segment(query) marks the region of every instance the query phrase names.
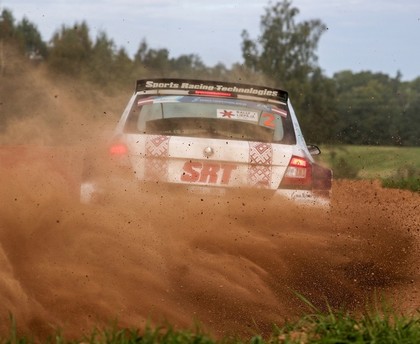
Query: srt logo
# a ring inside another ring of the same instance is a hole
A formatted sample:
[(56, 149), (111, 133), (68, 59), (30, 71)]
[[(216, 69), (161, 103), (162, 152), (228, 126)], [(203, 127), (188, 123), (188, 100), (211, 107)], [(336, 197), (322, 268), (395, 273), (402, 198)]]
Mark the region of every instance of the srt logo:
[(193, 183), (196, 182), (202, 183), (217, 184), (228, 184), (230, 180), (232, 171), (238, 167), (236, 165), (205, 162), (198, 162), (186, 161), (183, 167), (183, 173), (181, 176), (181, 181)]

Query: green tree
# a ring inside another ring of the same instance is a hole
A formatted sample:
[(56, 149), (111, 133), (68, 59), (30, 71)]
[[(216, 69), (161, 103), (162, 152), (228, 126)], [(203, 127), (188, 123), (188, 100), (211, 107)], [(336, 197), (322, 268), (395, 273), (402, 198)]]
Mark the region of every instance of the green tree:
[(306, 80), (311, 73), (316, 69), (318, 59), (316, 51), (321, 34), (326, 30), (326, 26), (318, 19), (305, 21), (297, 23), (296, 18), (300, 11), (296, 7), (292, 7), (291, 1), (283, 0), (282, 2), (278, 2), (265, 9), (265, 13), (261, 18), (260, 24), (261, 30), (261, 36), (256, 40), (251, 40), (246, 29), (242, 33), (242, 55), (246, 66), (256, 71), (260, 71), (282, 83), (286, 83), (290, 80)]
[(120, 48), (114, 57), (113, 67), (114, 75), (118, 76), (117, 80), (116, 80), (119, 85), (127, 85), (131, 89), (134, 83), (133, 74), (136, 79), (137, 76), (135, 70), (133, 61), (130, 58), (124, 48)]
[(70, 75), (77, 76), (81, 74), (86, 68), (92, 53), (92, 42), (89, 36), (89, 29), (85, 21), (80, 24), (76, 24), (70, 28), (63, 25), (60, 31), (56, 32), (53, 36), (48, 60), (50, 67), (56, 71), (62, 72)]
[(106, 33), (102, 31), (98, 35), (95, 42), (92, 47), (89, 60), (88, 62), (89, 68), (87, 72), (91, 80), (97, 83), (109, 83), (117, 77), (114, 73), (114, 65), (116, 46), (112, 39), (109, 39)]
[(9, 41), (14, 37), (15, 33), (15, 20), (13, 15), (12, 12), (6, 9), (3, 9), (0, 16), (0, 39), (7, 40)]
[(396, 120), (397, 122), (396, 126), (398, 131), (398, 137), (400, 140), (400, 144), (410, 146), (420, 146), (420, 76), (412, 81), (404, 83), (402, 90), (399, 95), (403, 104), (403, 109)]
[(145, 69), (151, 73), (155, 75), (162, 76), (168, 76), (168, 72), (170, 71), (170, 67), (169, 50), (164, 48), (160, 49), (150, 49), (145, 39), (143, 39), (136, 53), (134, 58), (134, 62), (137, 67), (141, 67)]
[(13, 44), (13, 40), (15, 32), (15, 28), (14, 23), (15, 20), (11, 12), (5, 9), (0, 13), (0, 77), (4, 75), (6, 68), (8, 57), (7, 51), (9, 47)]
[(169, 58), (169, 51), (166, 49), (151, 49), (145, 39), (143, 39), (134, 57), (134, 64), (137, 69), (143, 68), (143, 74), (147, 74), (156, 76), (175, 77), (182, 77), (186, 78), (191, 77), (203, 77), (209, 74), (209, 67), (208, 69), (197, 54), (184, 54), (174, 58)]
[(338, 135), (339, 142), (353, 144), (379, 144), (384, 145), (397, 144), (401, 144), (400, 122), (404, 107), (404, 97), (400, 96), (401, 88), (400, 75), (398, 74), (394, 79), (383, 73), (362, 72), (354, 74), (349, 71), (344, 71), (334, 75), (337, 89), (337, 106), (339, 117), (336, 127)]
[(180, 55), (179, 57), (170, 59), (170, 67), (173, 73), (176, 73), (177, 76), (184, 77), (193, 77), (206, 71), (206, 67), (199, 56), (194, 54), (187, 55)]
[(147, 41), (144, 39), (143, 39), (140, 44), (138, 49), (134, 56), (134, 63), (138, 65), (144, 64), (143, 63), (144, 61), (149, 48)]
[(333, 125), (336, 115), (334, 99), (335, 90), (334, 84), (324, 77), (317, 63), (318, 59), (316, 51), (321, 36), (326, 29), (325, 25), (318, 19), (296, 22), (299, 11), (289, 0), (285, 0), (270, 5), (265, 10), (260, 22), (261, 33), (257, 40), (252, 40), (246, 30), (242, 31), (242, 55), (244, 59), (244, 66), (255, 73), (254, 77), (259, 73), (272, 80), (273, 85), (287, 90), (293, 100), (294, 108), (298, 112), (303, 130), (309, 141), (318, 142), (332, 141), (334, 136)]
[[(317, 68), (312, 73), (307, 82), (292, 86), (292, 89), (300, 89), (300, 93), (295, 97), (293, 97), (293, 104), (295, 108), (299, 109), (299, 118), (302, 129), (304, 131), (306, 140), (310, 143), (333, 143), (336, 139), (336, 130), (335, 126), (337, 121), (336, 91), (334, 82), (329, 78), (323, 75), (321, 69)], [(292, 83), (298, 82), (293, 79)]]
[(26, 18), (23, 18), (21, 22), (20, 21), (16, 27), (16, 35), (25, 53), (31, 58), (45, 58), (47, 55), (47, 45), (42, 39), (41, 35), (36, 26), (32, 23)]

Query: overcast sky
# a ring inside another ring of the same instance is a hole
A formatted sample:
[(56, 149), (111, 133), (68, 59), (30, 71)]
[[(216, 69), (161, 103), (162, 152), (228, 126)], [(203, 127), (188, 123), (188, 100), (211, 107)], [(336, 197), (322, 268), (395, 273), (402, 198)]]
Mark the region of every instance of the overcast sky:
[[(99, 31), (105, 31), (118, 47), (124, 47), (131, 56), (136, 52), (142, 39), (145, 38), (151, 48), (168, 48), (171, 57), (193, 53), (199, 55), (207, 66), (213, 66), (220, 61), (229, 67), (233, 63), (242, 61), (241, 50), (241, 31), (246, 28), (252, 38), (256, 38), (260, 32), (260, 18), (268, 4), (267, 0), (104, 0), (0, 0), (0, 7), (11, 10), (16, 20), (20, 21), (24, 16), (36, 25), (42, 36), (44, 41), (49, 41), (54, 33), (64, 24), (70, 26), (77, 22), (86, 21), (91, 31), (91, 37), (95, 38)], [(298, 21), (309, 19), (321, 19), (329, 29), (321, 38), (318, 50), (319, 64), (326, 74), (330, 76), (335, 72), (345, 70), (382, 72), (394, 77), (399, 69), (403, 75), (403, 80), (412, 80), (420, 75), (420, 0), (295, 0), (291, 3), (300, 10)]]

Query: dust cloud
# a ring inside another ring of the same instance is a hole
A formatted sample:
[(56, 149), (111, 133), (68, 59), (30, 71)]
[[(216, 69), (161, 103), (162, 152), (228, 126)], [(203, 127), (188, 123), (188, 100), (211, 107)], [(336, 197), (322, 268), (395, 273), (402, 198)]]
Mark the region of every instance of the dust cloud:
[[(413, 313), (420, 304), (419, 238), (420, 218), (420, 196), (411, 192), (383, 189), (373, 181), (336, 181), (333, 187), (333, 201), (330, 209), (307, 208), (284, 202), (257, 201), (245, 194), (238, 198), (214, 198), (155, 189), (121, 190), (108, 205), (83, 205), (78, 202), (77, 188), (85, 145), (96, 145), (95, 136), (115, 120), (87, 122), (83, 116), (75, 120), (74, 114), (89, 109), (74, 98), (65, 99), (67, 93), (61, 89), (58, 93), (61, 100), (60, 109), (66, 109), (67, 115), (60, 119), (62, 125), (52, 130), (48, 121), (41, 121), (49, 134), (61, 128), (63, 135), (50, 134), (47, 144), (43, 140), (43, 132), (36, 134), (28, 147), (4, 146), (0, 158), (0, 287), (1, 334), (7, 333), (9, 313), (14, 315), (20, 331), (44, 337), (60, 327), (63, 334), (80, 338), (81, 333), (90, 333), (94, 326), (107, 326), (115, 322), (122, 326), (143, 328), (148, 323), (161, 324), (167, 321), (178, 327), (190, 327), (197, 323), (216, 336), (237, 335), (244, 336), (271, 331), (272, 327), (311, 311), (297, 295), (302, 295), (322, 311), (328, 307), (359, 312), (376, 296), (385, 296), (398, 309)], [(39, 117), (22, 119), (11, 125), (1, 138), (3, 143), (12, 142), (16, 132), (35, 133)], [(94, 109), (100, 113), (106, 112), (110, 103), (104, 100)], [(50, 90), (52, 85), (46, 82), (45, 89)]]
[[(419, 285), (418, 248), (415, 238), (419, 236), (418, 208), (420, 196), (409, 193), (384, 191), (374, 184), (342, 182), (335, 184), (335, 203), (331, 210), (300, 208), (290, 204), (259, 204), (248, 199), (213, 199), (206, 197), (154, 193), (136, 195), (130, 192), (114, 196), (117, 202), (107, 205), (81, 206), (68, 190), (66, 183), (60, 176), (46, 173), (42, 169), (18, 171), (14, 169), (12, 178), (3, 172), (2, 179), (9, 183), (1, 195), (0, 225), (1, 263), (0, 301), (3, 311), (13, 313), (22, 328), (40, 335), (49, 333), (52, 326), (62, 328), (65, 333), (74, 335), (89, 331), (96, 325), (107, 325), (116, 319), (121, 326), (145, 326), (147, 322), (161, 323), (167, 320), (178, 326), (189, 327), (196, 321), (217, 335), (262, 333), (270, 331), (273, 323), (280, 324), (310, 310), (295, 294), (302, 294), (317, 307), (325, 310), (327, 303), (335, 309), (361, 310), (374, 294), (394, 295), (396, 304), (404, 303), (404, 310), (414, 311), (419, 299), (416, 289)], [(394, 290), (403, 290), (407, 295), (393, 294)], [(401, 212), (401, 200), (408, 210)], [(394, 193), (392, 203), (388, 193)]]

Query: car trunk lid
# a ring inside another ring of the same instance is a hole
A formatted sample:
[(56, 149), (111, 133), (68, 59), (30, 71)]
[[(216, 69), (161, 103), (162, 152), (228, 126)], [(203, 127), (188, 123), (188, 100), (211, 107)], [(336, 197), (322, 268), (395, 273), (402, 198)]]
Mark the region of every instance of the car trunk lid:
[(277, 189), (282, 179), (292, 155), (292, 146), (260, 142), (175, 136), (127, 134), (125, 139), (129, 152), (129, 159), (136, 175), (139, 180), (154, 181), (202, 186), (227, 187), (256, 187), (270, 189)]

